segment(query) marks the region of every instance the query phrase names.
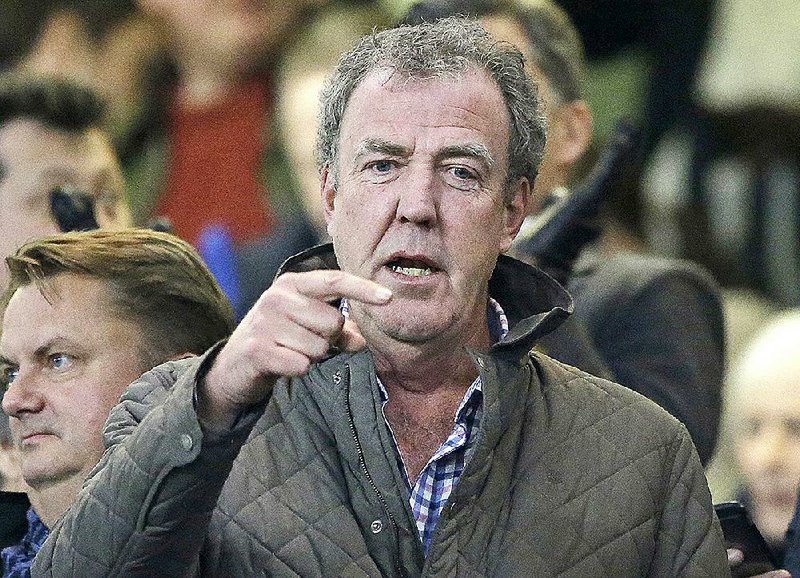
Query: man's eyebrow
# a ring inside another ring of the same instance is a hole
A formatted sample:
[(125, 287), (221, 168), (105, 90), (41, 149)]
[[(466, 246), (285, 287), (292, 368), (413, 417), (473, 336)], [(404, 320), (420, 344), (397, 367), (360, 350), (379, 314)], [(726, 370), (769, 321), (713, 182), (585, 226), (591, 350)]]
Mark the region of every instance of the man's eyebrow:
[(411, 152), (409, 148), (394, 142), (379, 138), (367, 138), (359, 144), (358, 150), (356, 152), (356, 158), (375, 153), (382, 153), (390, 156), (403, 157), (409, 156)]
[(1, 354), (0, 355), (0, 366), (13, 366), (14, 364), (10, 359)]
[(441, 160), (456, 157), (465, 157), (474, 158), (484, 163), (487, 167), (491, 167), (495, 164), (495, 160), (490, 153), (487, 147), (479, 143), (467, 143), (469, 144), (447, 146), (438, 152), (436, 156), (437, 160)]
[(40, 358), (49, 355), (49, 353), (55, 349), (68, 346), (72, 347), (79, 346), (79, 342), (74, 339), (60, 335), (54, 335), (44, 343), (37, 347), (34, 352), (35, 358)]

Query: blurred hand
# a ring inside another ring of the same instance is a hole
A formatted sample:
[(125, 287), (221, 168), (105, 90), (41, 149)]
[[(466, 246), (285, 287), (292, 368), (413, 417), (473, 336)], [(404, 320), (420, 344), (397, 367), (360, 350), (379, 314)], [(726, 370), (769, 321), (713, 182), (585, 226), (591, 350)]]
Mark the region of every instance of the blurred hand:
[[(727, 552), (729, 567), (734, 568), (741, 564), (744, 560), (744, 555), (739, 549), (728, 549)], [(752, 578), (791, 578), (791, 574), (787, 570), (779, 569), (755, 576)]]
[(391, 298), (391, 291), (371, 281), (337, 270), (282, 274), (261, 297), (236, 329), (216, 358), (204, 381), (198, 388), (198, 413), (205, 426), (215, 430), (229, 428), (243, 409), (268, 397), (277, 378), (281, 376), (299, 376), (305, 374), (313, 363), (325, 358), (332, 344), (345, 351), (358, 351), (367, 345), (353, 322), (348, 321), (331, 302), (341, 298), (376, 305), (386, 304)]

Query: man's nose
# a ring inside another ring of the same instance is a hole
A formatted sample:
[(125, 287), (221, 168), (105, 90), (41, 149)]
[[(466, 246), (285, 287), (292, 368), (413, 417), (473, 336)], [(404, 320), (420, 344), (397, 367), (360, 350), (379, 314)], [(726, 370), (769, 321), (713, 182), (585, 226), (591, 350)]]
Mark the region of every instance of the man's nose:
[(396, 216), (399, 221), (426, 225), (431, 226), (436, 222), (438, 214), (438, 203), (435, 174), (430, 169), (423, 167), (408, 167), (408, 176), (400, 185)]
[(2, 409), (8, 416), (17, 417), (25, 413), (34, 413), (40, 411), (43, 405), (43, 399), (40, 388), (37, 385), (34, 378), (21, 371), (14, 380), (7, 388), (2, 399)]

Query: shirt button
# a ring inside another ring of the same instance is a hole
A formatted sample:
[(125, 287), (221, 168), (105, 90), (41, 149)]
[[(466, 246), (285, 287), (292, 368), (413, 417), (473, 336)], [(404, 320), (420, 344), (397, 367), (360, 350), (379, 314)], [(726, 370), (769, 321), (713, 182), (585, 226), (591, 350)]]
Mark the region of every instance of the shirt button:
[(333, 376), (333, 378), (332, 380), (335, 385), (339, 385), (341, 381), (341, 374), (340, 372), (336, 372)]
[(383, 524), (381, 520), (380, 521), (379, 519), (372, 522), (370, 528), (373, 534), (377, 534), (381, 532), (383, 528)]
[(193, 441), (192, 437), (188, 434), (181, 434), (179, 437), (179, 442), (181, 447), (187, 452), (191, 450), (193, 446)]

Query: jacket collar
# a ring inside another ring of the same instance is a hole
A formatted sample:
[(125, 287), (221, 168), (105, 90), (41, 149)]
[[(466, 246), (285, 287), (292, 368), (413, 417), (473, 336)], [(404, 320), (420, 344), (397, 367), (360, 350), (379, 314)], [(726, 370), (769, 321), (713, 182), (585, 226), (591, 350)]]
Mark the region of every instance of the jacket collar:
[[(533, 346), (536, 340), (557, 328), (573, 311), (573, 299), (563, 287), (541, 270), (506, 255), (500, 255), (489, 283), (489, 293), (501, 306), (509, 319), (509, 333), (491, 349), (496, 353), (515, 357), (526, 354)], [(302, 272), (323, 269), (339, 269), (338, 263), (331, 242), (310, 248), (286, 260), (279, 270), (278, 275), (288, 272)]]

